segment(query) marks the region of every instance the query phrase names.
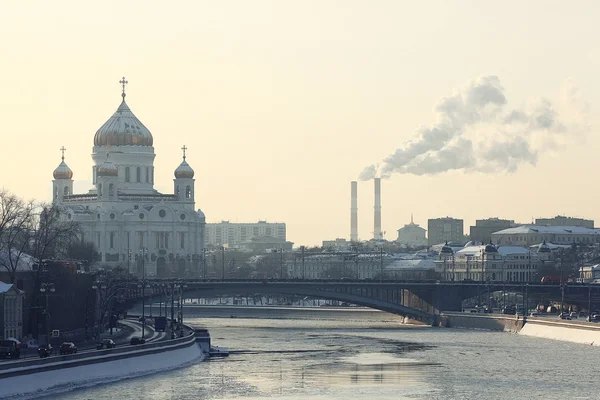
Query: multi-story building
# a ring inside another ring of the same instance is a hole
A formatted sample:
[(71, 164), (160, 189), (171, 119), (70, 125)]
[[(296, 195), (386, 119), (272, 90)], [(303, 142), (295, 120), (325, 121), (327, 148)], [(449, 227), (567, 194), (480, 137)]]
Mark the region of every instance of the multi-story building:
[(590, 245), (596, 243), (600, 243), (600, 229), (593, 229), (581, 227), (569, 226), (548, 226), (526, 225), (506, 229), (492, 233), (492, 241), (499, 245), (510, 245), (527, 247), (544, 242), (560, 245), (581, 244), (585, 244)]
[(454, 253), (447, 245), (443, 248), (436, 262), (436, 270), (444, 280), (457, 281), (465, 280), (482, 281), (496, 281), (531, 282), (535, 281), (538, 268), (547, 263), (553, 263), (548, 246), (541, 246), (537, 252), (518, 246), (496, 246), (492, 244), (468, 246)]
[(289, 278), (310, 279), (338, 279), (346, 277), (361, 279), (370, 279), (380, 275), (383, 271), (385, 265), (389, 264), (391, 260), (385, 253), (378, 252), (366, 253), (334, 252), (330, 253), (307, 253), (295, 252), (292, 257), (287, 257), (285, 263), (285, 269)]
[(581, 218), (562, 216), (559, 215), (553, 218), (540, 218), (535, 220), (535, 225), (546, 226), (571, 226), (582, 227), (592, 229), (594, 228), (594, 220), (589, 220)]
[(23, 305), (25, 297), (25, 293), (14, 285), (0, 282), (0, 339), (5, 339), (10, 337), (19, 339), (23, 338)]
[(248, 242), (261, 238), (274, 238), (281, 242), (286, 242), (286, 223), (269, 223), (265, 221), (259, 221), (256, 223), (231, 223), (228, 221), (222, 221), (218, 223), (207, 223), (205, 229), (206, 233), (206, 237), (205, 241), (207, 245), (218, 246), (226, 245), (230, 247)]
[(491, 241), (491, 234), (498, 231), (515, 226), (514, 220), (508, 220), (496, 218), (487, 218), (489, 219), (477, 220), (475, 226), (470, 226), (470, 240), (474, 242), (487, 243)]
[(446, 242), (463, 242), (464, 238), (464, 223), (462, 219), (457, 219), (449, 217), (442, 218), (430, 219), (428, 221), (428, 245), (430, 246)]
[(414, 223), (412, 215), (411, 216), (411, 222), (403, 227), (397, 230), (398, 234), (397, 242), (403, 245), (410, 247), (418, 247), (427, 246), (426, 229), (425, 229)]

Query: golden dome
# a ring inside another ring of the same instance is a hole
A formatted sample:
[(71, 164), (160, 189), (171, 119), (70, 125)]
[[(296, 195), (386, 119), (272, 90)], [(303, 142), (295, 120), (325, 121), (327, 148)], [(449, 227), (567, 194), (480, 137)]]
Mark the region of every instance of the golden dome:
[(182, 162), (174, 172), (175, 178), (180, 179), (184, 178), (185, 179), (190, 179), (194, 177), (194, 171), (189, 165), (184, 158)]
[(73, 178), (73, 173), (72, 171), (67, 165), (64, 161), (64, 156), (61, 162), (58, 167), (54, 170), (53, 175), (54, 179), (65, 179), (69, 180)]
[(110, 162), (109, 157), (108, 159), (109, 155), (107, 152), (107, 158), (103, 164), (97, 167), (97, 176), (118, 176), (118, 169), (115, 165)]
[(94, 138), (94, 146), (123, 146), (127, 145), (142, 146), (153, 146), (153, 138), (151, 133), (135, 115), (131, 111), (125, 101), (123, 93), (123, 100), (117, 110), (97, 131)]

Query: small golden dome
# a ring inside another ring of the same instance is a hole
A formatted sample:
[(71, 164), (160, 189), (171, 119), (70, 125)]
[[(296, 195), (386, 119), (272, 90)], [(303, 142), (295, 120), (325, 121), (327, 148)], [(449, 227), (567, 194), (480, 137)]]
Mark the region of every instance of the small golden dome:
[(184, 159), (182, 162), (174, 172), (175, 178), (180, 179), (184, 178), (185, 179), (190, 179), (194, 177), (194, 171)]
[(107, 158), (104, 163), (97, 167), (97, 176), (114, 176), (114, 177), (118, 176), (118, 169), (115, 165), (110, 162), (109, 158), (109, 154), (107, 152)]
[(53, 173), (54, 179), (65, 179), (69, 180), (73, 178), (73, 173), (72, 171), (67, 165), (64, 161), (64, 157), (63, 159), (59, 165), (54, 171)]

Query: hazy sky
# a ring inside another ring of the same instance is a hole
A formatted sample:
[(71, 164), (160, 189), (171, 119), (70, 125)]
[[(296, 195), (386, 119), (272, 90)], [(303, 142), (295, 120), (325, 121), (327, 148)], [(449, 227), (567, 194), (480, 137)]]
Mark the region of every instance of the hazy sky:
[[(50, 199), (52, 172), (60, 161), (60, 146), (67, 146), (66, 161), (74, 172), (76, 192), (88, 191), (91, 184), (93, 134), (120, 105), (120, 77), (129, 79), (127, 102), (132, 110), (154, 135), (157, 189), (172, 192), (173, 171), (180, 162), (180, 146), (188, 145), (188, 161), (196, 172), (196, 206), (206, 213), (208, 222), (269, 220), (287, 222), (289, 239), (299, 244), (317, 244), (323, 239), (349, 236), (350, 185), (368, 165), (380, 163), (391, 155), (403, 156), (433, 137), (426, 132), (437, 132), (435, 149), (425, 146), (425, 152), (382, 182), (383, 227), (389, 240), (415, 214), (415, 222), (426, 226), (427, 218), (449, 215), (465, 219), (465, 233), (475, 219), (496, 216), (527, 222), (536, 217), (564, 214), (600, 220), (597, 181), (599, 140), (596, 133), (600, 121), (593, 108), (600, 103), (599, 1), (582, 1), (298, 1), (38, 1), (20, 2), (0, 0), (0, 124), (3, 152), (0, 162), (0, 184), (25, 198)], [(373, 183), (359, 182), (359, 234), (362, 240), (373, 236)], [(504, 101), (486, 104), (490, 97), (478, 89), (486, 78)], [(442, 161), (458, 168), (448, 172), (436, 172)], [(507, 148), (519, 152), (521, 158), (513, 161)], [(439, 130), (452, 124), (448, 137)]]

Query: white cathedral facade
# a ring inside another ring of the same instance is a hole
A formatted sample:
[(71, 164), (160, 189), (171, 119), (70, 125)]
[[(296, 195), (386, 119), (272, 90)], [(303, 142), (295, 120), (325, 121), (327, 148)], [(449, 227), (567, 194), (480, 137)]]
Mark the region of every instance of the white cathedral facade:
[(197, 273), (203, 260), (205, 216), (201, 210), (195, 210), (194, 171), (186, 161), (185, 145), (183, 149), (183, 160), (174, 172), (174, 186), (172, 194), (163, 194), (154, 189), (154, 151), (152, 134), (132, 112), (125, 101), (125, 78), (120, 82), (123, 86), (122, 101), (116, 112), (99, 128), (94, 137), (93, 154), (93, 182), (95, 187), (83, 194), (73, 194), (73, 173), (64, 161), (64, 147), (61, 164), (53, 172), (53, 201), (65, 209), (65, 218), (79, 222), (83, 232), (82, 241), (93, 242), (99, 255), (97, 260), (101, 265), (124, 266), (137, 275), (164, 277)]

